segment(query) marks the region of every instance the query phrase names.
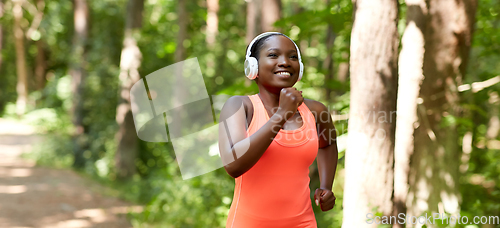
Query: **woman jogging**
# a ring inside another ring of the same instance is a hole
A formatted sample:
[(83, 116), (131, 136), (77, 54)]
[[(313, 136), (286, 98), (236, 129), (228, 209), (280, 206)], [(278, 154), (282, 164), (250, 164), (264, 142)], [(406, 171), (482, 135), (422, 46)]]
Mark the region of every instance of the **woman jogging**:
[(311, 228), (317, 226), (310, 199), (309, 178), (309, 166), (317, 159), (320, 182), (320, 188), (315, 190), (314, 199), (323, 212), (332, 209), (335, 204), (335, 199), (332, 188), (338, 157), (335, 129), (327, 108), (320, 102), (303, 98), (302, 93), (293, 87), (296, 82), (301, 79), (304, 69), (298, 48), (292, 40), (283, 34), (274, 32), (260, 34), (248, 45), (245, 64), (245, 73), (247, 77), (256, 81), (260, 93), (249, 96), (232, 96), (225, 104), (221, 111), (219, 129), (219, 148), (224, 167), (228, 174), (235, 178), (235, 191), (226, 226), (230, 228)]

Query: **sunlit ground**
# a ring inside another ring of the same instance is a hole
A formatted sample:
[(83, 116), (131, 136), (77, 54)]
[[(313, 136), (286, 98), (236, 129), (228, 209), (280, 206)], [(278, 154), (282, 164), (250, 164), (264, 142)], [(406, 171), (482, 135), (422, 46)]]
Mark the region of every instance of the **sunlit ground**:
[(28, 151), (38, 143), (43, 143), (43, 136), (35, 135), (32, 127), (8, 120), (0, 119), (0, 227), (59, 227), (63, 228), (80, 227), (132, 227), (126, 218), (127, 213), (141, 211), (143, 207), (131, 205), (118, 199), (102, 195), (98, 193), (101, 187), (79, 176), (71, 170), (61, 170), (38, 167), (32, 162), (20, 158), (22, 153)]

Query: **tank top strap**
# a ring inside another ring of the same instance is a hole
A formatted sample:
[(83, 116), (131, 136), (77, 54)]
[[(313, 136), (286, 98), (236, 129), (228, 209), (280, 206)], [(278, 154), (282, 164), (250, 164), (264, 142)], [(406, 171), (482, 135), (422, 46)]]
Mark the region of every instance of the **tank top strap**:
[[(253, 94), (255, 95), (248, 95), (249, 99), (250, 98), (252, 105), (254, 109), (254, 116), (255, 114), (256, 113), (260, 113), (260, 112), (264, 107), (262, 103), (260, 98), (259, 98), (258, 94)], [(256, 111), (257, 110), (259, 111)]]
[(249, 134), (253, 134), (254, 132), (260, 128), (260, 126), (264, 124), (265, 123), (260, 123), (267, 121), (266, 118), (266, 111), (259, 97), (258, 98), (258, 94), (253, 94), (255, 95), (250, 95), (248, 96), (252, 104), (253, 108), (253, 115), (249, 126), (247, 131)]
[(303, 118), (304, 124), (308, 124), (310, 128), (311, 127), (314, 127), (312, 128), (316, 129), (316, 118), (304, 102), (298, 107), (298, 110)]

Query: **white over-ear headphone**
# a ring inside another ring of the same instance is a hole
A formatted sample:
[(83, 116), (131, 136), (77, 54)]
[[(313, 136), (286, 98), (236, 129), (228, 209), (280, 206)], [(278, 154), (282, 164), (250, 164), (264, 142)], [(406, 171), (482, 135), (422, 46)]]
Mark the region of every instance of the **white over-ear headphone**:
[(287, 36), (281, 33), (277, 32), (266, 32), (259, 35), (252, 40), (249, 45), (247, 49), (245, 62), (244, 64), (245, 70), (245, 74), (248, 78), (252, 80), (256, 78), (258, 74), (258, 62), (256, 58), (254, 57), (250, 57), (251, 53), (251, 50), (254, 43), (261, 38), (266, 36), (269, 35), (275, 34), (284, 36), (291, 40), (294, 44), (297, 50), (299, 63), (300, 67), (299, 72), (299, 76), (298, 81), (300, 81), (302, 77), (304, 68), (304, 66), (302, 62), (300, 51), (298, 47), (292, 39), (291, 39)]

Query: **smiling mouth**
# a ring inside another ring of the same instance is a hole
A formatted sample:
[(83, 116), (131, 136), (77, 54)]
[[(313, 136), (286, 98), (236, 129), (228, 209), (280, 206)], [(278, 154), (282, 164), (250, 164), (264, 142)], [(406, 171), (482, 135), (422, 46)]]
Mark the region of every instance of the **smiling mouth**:
[(275, 74), (280, 76), (283, 77), (287, 78), (291, 77), (292, 74), (289, 72), (282, 71), (280, 72), (276, 72)]

